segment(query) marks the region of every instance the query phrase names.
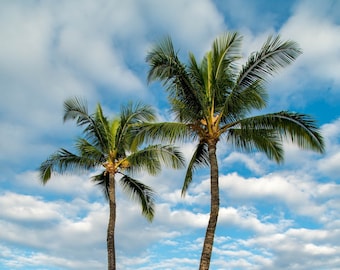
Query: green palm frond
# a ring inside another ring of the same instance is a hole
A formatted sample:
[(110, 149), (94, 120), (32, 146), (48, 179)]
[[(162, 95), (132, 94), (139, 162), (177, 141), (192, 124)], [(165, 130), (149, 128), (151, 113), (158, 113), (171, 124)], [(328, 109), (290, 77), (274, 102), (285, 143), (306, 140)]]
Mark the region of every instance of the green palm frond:
[(72, 120), (76, 119), (77, 125), (81, 126), (82, 125), (87, 124), (85, 125), (91, 124), (93, 120), (91, 118), (88, 113), (88, 108), (86, 100), (76, 97), (68, 99), (64, 103), (64, 116), (63, 118), (64, 122), (68, 120)]
[(144, 142), (132, 143), (133, 139), (134, 140), (138, 132), (139, 126), (146, 122), (153, 122), (156, 118), (154, 109), (150, 106), (139, 103), (134, 104), (129, 102), (127, 105), (121, 107), (120, 127), (117, 129), (116, 140), (117, 140), (116, 145), (117, 149), (123, 149), (132, 151), (136, 151), (138, 146)]
[(148, 83), (155, 80), (159, 80), (164, 81), (165, 86), (175, 75), (176, 66), (178, 63), (178, 58), (177, 53), (174, 49), (172, 41), (169, 35), (160, 42), (147, 54), (146, 58), (146, 62), (148, 62), (150, 66), (150, 70), (147, 77)]
[(280, 135), (294, 143), (296, 143), (300, 148), (305, 149), (310, 149), (319, 153), (323, 153), (325, 149), (324, 141), (319, 129), (316, 124), (315, 120), (311, 116), (287, 111), (282, 112), (269, 114), (263, 117), (259, 117), (259, 120), (268, 126), (278, 131)]
[(139, 181), (132, 178), (126, 175), (124, 175), (120, 180), (120, 182), (123, 188), (123, 190), (130, 194), (131, 198), (136, 200), (141, 204), (142, 208), (142, 214), (151, 222), (154, 216), (155, 200), (155, 192), (148, 186), (144, 184)]
[(155, 142), (168, 142), (173, 143), (176, 141), (186, 141), (189, 139), (193, 139), (194, 134), (189, 130), (187, 125), (183, 123), (175, 122), (163, 122), (159, 123), (144, 123), (141, 125), (135, 127), (136, 131), (135, 132), (135, 137), (133, 143), (135, 145), (139, 145), (143, 142), (148, 143)]
[(92, 177), (91, 180), (96, 184), (101, 187), (104, 195), (107, 200), (109, 200), (109, 173), (108, 173), (105, 171), (103, 171), (103, 172), (99, 174)]
[(277, 162), (281, 162), (283, 157), (282, 152), (282, 139), (289, 139), (292, 143), (296, 143), (301, 149), (310, 149), (314, 151), (322, 153), (324, 150), (324, 144), (323, 139), (315, 122), (310, 116), (306, 115), (284, 111), (282, 112), (268, 114), (246, 118), (235, 123), (235, 128), (229, 128), (227, 136), (233, 143), (235, 145), (246, 150), (251, 150), (255, 148), (265, 152), (269, 158), (274, 158)]
[(161, 163), (171, 168), (178, 169), (183, 168), (185, 163), (184, 158), (178, 148), (174, 146), (168, 145), (151, 145), (137, 152), (132, 153), (125, 159), (130, 163), (130, 167), (124, 169), (133, 174), (145, 170), (151, 175), (155, 175), (159, 173), (161, 168)]
[(236, 32), (230, 33), (225, 33), (214, 40), (211, 51), (212, 53), (212, 57), (214, 65), (213, 72), (213, 76), (216, 81), (224, 81), (225, 77), (223, 75), (227, 73), (228, 74), (236, 72), (236, 68), (233, 64), (235, 61), (241, 58), (241, 49), (240, 51), (242, 41), (242, 37)]
[[(188, 110), (188, 106), (186, 101), (175, 97), (171, 97), (170, 102), (172, 106), (171, 110), (175, 112), (180, 121), (186, 122), (185, 121), (189, 122), (193, 119), (202, 118), (204, 112), (203, 112), (206, 107), (207, 103), (207, 96), (205, 91), (208, 79), (205, 71), (202, 64), (198, 64), (195, 56), (191, 53), (189, 53), (189, 57), (188, 74), (189, 74), (192, 86), (195, 90), (196, 101), (192, 102), (190, 110)], [(204, 58), (202, 62), (206, 61)]]
[(294, 61), (302, 52), (296, 42), (290, 41), (286, 41), (284, 42), (280, 40), (280, 36), (275, 36), (277, 37), (270, 36), (267, 40), (262, 47), (259, 52), (252, 54), (248, 59), (247, 63), (243, 67), (240, 73), (235, 85), (235, 89), (242, 89), (247, 87), (253, 84), (258, 81), (262, 83), (266, 80), (268, 76), (274, 75), (274, 73), (278, 71), (278, 69), (285, 67)]
[(199, 168), (202, 168), (210, 166), (208, 152), (208, 147), (206, 143), (200, 142), (197, 146), (188, 166), (185, 177), (182, 189), (182, 196), (185, 196), (187, 190), (191, 182), (192, 182), (193, 172)]
[(79, 156), (84, 157), (88, 157), (92, 159), (93, 160), (98, 160), (98, 162), (104, 162), (106, 159), (106, 153), (102, 152), (102, 150), (93, 145), (85, 139), (83, 138), (78, 138), (76, 141), (75, 147), (78, 151), (79, 152)]
[(110, 124), (106, 116), (104, 116), (102, 108), (100, 104), (97, 104), (95, 113), (94, 114), (93, 119), (93, 123), (90, 125), (88, 125), (84, 132), (87, 138), (95, 145), (99, 148), (101, 148), (103, 152), (108, 152), (110, 148), (111, 150), (112, 145), (111, 144), (114, 140), (110, 131)]
[(100, 164), (98, 164), (97, 160), (94, 160), (89, 157), (85, 156), (79, 156), (70, 152), (65, 149), (61, 148), (59, 151), (52, 155), (45, 161), (40, 165), (39, 170), (40, 178), (43, 184), (46, 184), (50, 178), (53, 171), (63, 173), (68, 170), (72, 171), (77, 170), (81, 171), (90, 169), (95, 167)]
[(143, 104), (139, 102), (135, 103), (130, 102), (126, 105), (121, 107), (121, 122), (124, 124), (134, 124), (146, 122), (152, 122), (156, 120), (155, 117), (155, 111), (151, 106)]
[(265, 107), (267, 103), (267, 99), (268, 97), (266, 89), (257, 81), (248, 86), (241, 91), (234, 91), (227, 95), (224, 101), (223, 106), (221, 110), (223, 116), (222, 117), (221, 122), (224, 123), (233, 122), (243, 118), (255, 109), (261, 109)]
[(107, 148), (107, 139), (105, 135), (105, 130), (103, 124), (95, 120), (103, 117), (102, 110), (99, 104), (98, 104), (96, 112), (94, 116), (88, 114), (87, 104), (85, 100), (75, 97), (70, 99), (69, 99), (64, 102), (64, 121), (71, 120), (76, 120), (77, 125), (80, 126), (86, 125), (83, 132), (87, 140), (91, 141), (91, 143), (103, 149)]
[(259, 129), (253, 128), (242, 129), (232, 128), (234, 129), (229, 129), (226, 135), (227, 137), (227, 141), (237, 149), (243, 151), (250, 152), (258, 150), (266, 154), (269, 159), (274, 160), (278, 163), (283, 162), (283, 150), (282, 143), (278, 134), (274, 130), (266, 129)]
[(199, 104), (199, 100), (197, 98), (195, 89), (192, 85), (192, 81), (190, 79), (190, 75), (187, 71), (187, 67), (180, 61), (174, 49), (172, 41), (170, 37), (167, 37), (161, 42), (152, 49), (147, 55), (146, 60), (149, 64), (150, 68), (148, 75), (148, 82), (157, 80), (162, 81), (167, 90), (169, 94), (169, 99), (175, 98), (180, 100), (186, 104), (189, 109), (197, 111), (197, 104)]

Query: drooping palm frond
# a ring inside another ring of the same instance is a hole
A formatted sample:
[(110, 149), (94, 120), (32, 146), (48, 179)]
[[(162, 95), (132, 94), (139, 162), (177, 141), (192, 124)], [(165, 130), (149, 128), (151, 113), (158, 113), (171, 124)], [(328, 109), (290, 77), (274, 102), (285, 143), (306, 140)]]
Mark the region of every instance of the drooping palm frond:
[(255, 128), (241, 129), (243, 128), (232, 128), (227, 131), (226, 135), (227, 141), (237, 149), (242, 151), (251, 152), (257, 150), (266, 154), (269, 159), (274, 160), (278, 163), (282, 162), (284, 157), (282, 143), (279, 136), (275, 130)]
[(144, 184), (139, 181), (132, 178), (126, 175), (124, 175), (120, 180), (120, 182), (123, 188), (123, 190), (130, 194), (131, 198), (136, 200), (141, 204), (142, 208), (142, 214), (151, 222), (154, 216), (155, 206), (155, 192), (148, 186)]
[(288, 139), (295, 143), (302, 149), (310, 149), (322, 153), (324, 150), (324, 144), (323, 139), (313, 119), (307, 115), (284, 111), (282, 112), (268, 114), (246, 118), (237, 122), (239, 129), (229, 129), (228, 139), (234, 141), (236, 145), (246, 149), (254, 146), (258, 149), (265, 152), (269, 158), (273, 158), (280, 163), (282, 160), (282, 155), (280, 152), (282, 139)]
[(210, 163), (209, 164), (208, 148), (207, 144), (203, 142), (200, 142), (197, 146), (194, 152), (188, 165), (182, 189), (182, 196), (185, 196), (187, 190), (191, 182), (192, 182), (193, 172), (199, 168), (201, 168), (208, 167)]
[(103, 171), (103, 172), (99, 174), (92, 177), (91, 180), (95, 183), (102, 188), (103, 193), (106, 199), (109, 200), (109, 173), (108, 173), (105, 171)]
[(303, 114), (285, 111), (280, 112), (268, 114), (263, 116), (254, 117), (253, 119), (245, 120), (245, 122), (255, 122), (252, 124), (263, 125), (268, 128), (269, 127), (276, 130), (283, 137), (298, 145), (301, 149), (310, 149), (319, 153), (323, 153), (325, 148), (324, 141), (319, 129), (316, 124), (315, 120), (311, 116)]
[(72, 171), (75, 170), (87, 170), (95, 167), (98, 165), (98, 161), (86, 156), (79, 156), (70, 152), (65, 149), (61, 148), (59, 151), (52, 155), (45, 161), (41, 164), (39, 168), (40, 178), (45, 185), (49, 179), (54, 171), (58, 172), (63, 173), (68, 170)]

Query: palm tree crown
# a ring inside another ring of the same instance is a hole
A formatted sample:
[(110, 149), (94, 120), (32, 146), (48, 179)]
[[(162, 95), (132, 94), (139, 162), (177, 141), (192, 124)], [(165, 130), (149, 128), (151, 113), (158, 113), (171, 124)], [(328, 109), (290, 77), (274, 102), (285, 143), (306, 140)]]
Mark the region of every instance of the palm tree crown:
[(131, 177), (142, 170), (154, 175), (160, 172), (162, 163), (176, 169), (183, 167), (184, 159), (176, 147), (169, 145), (153, 145), (145, 146), (142, 141), (138, 139), (138, 131), (144, 122), (151, 122), (155, 120), (155, 114), (151, 107), (139, 103), (135, 105), (131, 103), (121, 108), (120, 116), (110, 120), (105, 117), (99, 103), (94, 114), (89, 114), (85, 100), (74, 98), (64, 102), (64, 121), (75, 120), (78, 126), (83, 127), (83, 136), (77, 139), (75, 144), (76, 154), (62, 148), (41, 164), (40, 169), (40, 179), (45, 185), (51, 177), (53, 170), (63, 173), (69, 170), (95, 170), (102, 168), (102, 172), (92, 178), (97, 183), (102, 186), (105, 194), (110, 203), (110, 215), (108, 231), (108, 247), (109, 269), (115, 269), (114, 240), (114, 227), (116, 215), (115, 180), (117, 173), (121, 176), (119, 181), (125, 191), (131, 194), (131, 197), (139, 201), (142, 208), (142, 213), (150, 222), (154, 215), (154, 192), (150, 187)]
[(173, 140), (178, 139), (182, 140), (190, 138), (198, 141), (197, 145), (187, 169), (182, 190), (183, 196), (192, 180), (194, 170), (203, 166), (210, 166), (211, 176), (211, 212), (201, 259), (200, 269), (209, 269), (210, 259), (219, 206), (218, 177), (218, 167), (216, 155), (216, 145), (221, 139), (238, 149), (248, 151), (258, 150), (264, 152), (268, 157), (279, 163), (284, 160), (282, 140), (288, 139), (302, 148), (320, 152), (324, 151), (323, 139), (313, 119), (307, 115), (285, 111), (260, 115), (254, 115), (254, 110), (259, 110), (265, 108), (267, 102), (266, 80), (280, 69), (285, 67), (292, 62), (301, 54), (301, 50), (294, 41), (281, 41), (280, 37), (270, 36), (259, 51), (250, 55), (247, 61), (242, 67), (238, 68), (237, 62), (241, 57), (241, 44), (242, 38), (237, 32), (224, 34), (214, 40), (210, 51), (206, 53), (202, 60), (198, 63), (194, 55), (190, 53), (188, 64), (182, 63), (177, 54), (169, 37), (165, 39), (150, 51), (146, 59), (150, 66), (148, 81), (160, 80), (166, 88), (172, 111), (176, 118), (177, 122), (157, 124), (144, 127), (143, 133), (162, 138)]

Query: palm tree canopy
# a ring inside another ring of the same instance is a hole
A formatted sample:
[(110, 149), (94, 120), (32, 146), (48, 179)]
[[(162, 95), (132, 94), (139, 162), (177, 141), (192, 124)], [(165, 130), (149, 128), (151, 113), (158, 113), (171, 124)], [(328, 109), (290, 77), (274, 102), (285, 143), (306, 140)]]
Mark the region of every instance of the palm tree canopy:
[(94, 114), (89, 114), (88, 111), (86, 101), (78, 98), (72, 98), (64, 102), (64, 121), (74, 120), (78, 126), (83, 127), (83, 136), (76, 139), (75, 146), (76, 154), (62, 148), (52, 155), (45, 161), (41, 165), (39, 169), (41, 182), (45, 185), (51, 177), (54, 171), (62, 173), (67, 171), (84, 170), (95, 170), (102, 167), (103, 171), (91, 179), (102, 186), (106, 196), (108, 196), (108, 177), (109, 173), (122, 175), (120, 182), (124, 190), (131, 194), (131, 197), (136, 199), (142, 204), (142, 212), (147, 218), (151, 220), (153, 216), (154, 196), (153, 190), (132, 177), (136, 172), (147, 171), (150, 175), (155, 175), (159, 173), (163, 164), (176, 169), (180, 168), (184, 166), (184, 159), (178, 148), (171, 145), (161, 145), (161, 144), (145, 146), (144, 140), (139, 138), (138, 130), (143, 127), (144, 123), (152, 122), (156, 119), (154, 110), (149, 106), (138, 103), (135, 104), (131, 103), (121, 107), (121, 111), (120, 115), (112, 119), (108, 119), (103, 113), (102, 108), (98, 103)]
[[(279, 36), (270, 36), (259, 51), (251, 54), (245, 64), (239, 67), (238, 60), (242, 58), (241, 49), (242, 37), (236, 32), (223, 34), (214, 40), (210, 51), (205, 54), (202, 60), (198, 62), (193, 54), (189, 53), (189, 60), (187, 64), (181, 62), (170, 38), (166, 38), (149, 52), (146, 59), (150, 67), (148, 75), (148, 81), (160, 80), (166, 88), (172, 111), (179, 122), (169, 123), (168, 126), (173, 125), (173, 132), (161, 132), (158, 127), (149, 127), (143, 130), (144, 134), (150, 134), (166, 139), (172, 139), (176, 137), (183, 140), (189, 138), (200, 139), (188, 168), (182, 192), (184, 193), (192, 179), (192, 170), (205, 165), (209, 166), (207, 144), (216, 143), (223, 137), (237, 149), (248, 151), (258, 150), (264, 152), (269, 158), (279, 162), (283, 161), (282, 139), (287, 139), (305, 149), (311, 149), (318, 152), (324, 152), (324, 142), (315, 122), (310, 116), (286, 111), (262, 115), (254, 115), (254, 110), (262, 110), (267, 104), (267, 98), (266, 81), (281, 69), (293, 62), (302, 52), (298, 45), (292, 41), (282, 41)], [(188, 128), (184, 132), (183, 124)]]

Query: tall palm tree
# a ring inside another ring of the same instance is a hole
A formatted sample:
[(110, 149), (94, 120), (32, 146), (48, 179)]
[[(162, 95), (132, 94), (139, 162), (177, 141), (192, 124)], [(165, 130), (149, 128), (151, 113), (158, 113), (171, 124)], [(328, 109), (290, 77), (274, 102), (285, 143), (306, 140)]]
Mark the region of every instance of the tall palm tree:
[(62, 148), (41, 164), (40, 169), (40, 179), (44, 185), (51, 177), (53, 170), (63, 173), (69, 170), (94, 170), (102, 167), (102, 172), (92, 179), (103, 187), (104, 192), (109, 202), (110, 211), (107, 235), (108, 269), (111, 270), (116, 269), (115, 246), (116, 199), (115, 184), (118, 175), (123, 189), (130, 193), (132, 198), (137, 199), (142, 208), (142, 213), (150, 222), (154, 215), (154, 192), (150, 187), (133, 178), (132, 174), (145, 170), (152, 175), (159, 173), (162, 163), (176, 169), (184, 166), (183, 157), (176, 147), (169, 145), (151, 145), (141, 148), (143, 143), (141, 140), (133, 142), (138, 136), (138, 130), (144, 121), (155, 121), (155, 115), (151, 107), (140, 104), (133, 105), (132, 103), (121, 108), (120, 116), (110, 120), (104, 116), (100, 104), (98, 104), (95, 113), (90, 115), (85, 101), (74, 97), (64, 102), (64, 121), (75, 120), (78, 126), (83, 127), (83, 137), (77, 139), (75, 144), (76, 154)]
[(170, 104), (177, 121), (146, 126), (143, 130), (144, 135), (149, 134), (165, 139), (190, 139), (198, 142), (187, 169), (182, 190), (184, 196), (192, 180), (193, 173), (197, 168), (206, 166), (210, 167), (210, 188), (211, 196), (210, 215), (203, 246), (199, 269), (204, 270), (209, 269), (219, 210), (219, 174), (216, 148), (219, 141), (227, 142), (237, 149), (248, 151), (257, 150), (263, 152), (271, 159), (281, 164), (284, 158), (282, 141), (287, 139), (296, 144), (301, 148), (324, 152), (323, 139), (315, 122), (310, 116), (302, 114), (284, 111), (260, 115), (255, 114), (254, 110), (263, 109), (266, 105), (267, 93), (265, 85), (266, 80), (280, 69), (288, 65), (302, 53), (295, 41), (281, 41), (279, 36), (270, 36), (258, 52), (252, 53), (244, 65), (240, 67), (236, 64), (241, 57), (241, 44), (242, 38), (238, 32), (222, 34), (213, 41), (211, 50), (206, 53), (199, 64), (194, 55), (190, 53), (188, 64), (181, 62), (169, 36), (154, 47), (147, 55), (146, 60), (149, 64), (148, 81), (160, 80), (166, 88)]

